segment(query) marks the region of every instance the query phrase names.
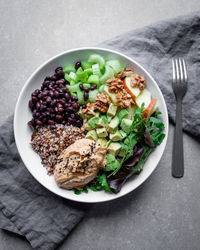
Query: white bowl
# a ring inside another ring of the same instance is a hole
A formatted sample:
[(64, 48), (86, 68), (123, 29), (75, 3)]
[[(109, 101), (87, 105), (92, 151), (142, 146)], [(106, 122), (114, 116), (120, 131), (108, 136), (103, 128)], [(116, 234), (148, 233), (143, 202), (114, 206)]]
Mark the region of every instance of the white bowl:
[[(25, 165), (34, 178), (41, 184), (49, 190), (58, 195), (71, 200), (90, 203), (95, 202), (102, 202), (115, 199), (125, 195), (132, 191), (142, 184), (151, 174), (155, 169), (163, 154), (166, 145), (168, 134), (168, 115), (165, 101), (159, 87), (152, 77), (144, 68), (131, 58), (120, 53), (112, 50), (101, 48), (91, 47), (89, 48), (80, 48), (64, 52), (52, 58), (44, 63), (34, 72), (26, 82), (20, 94), (16, 105), (14, 117), (14, 131), (17, 148)], [(86, 60), (89, 54), (94, 52), (102, 54), (106, 58), (117, 58), (128, 67), (133, 68), (135, 72), (144, 76), (147, 82), (147, 88), (151, 90), (152, 96), (158, 99), (158, 105), (159, 109), (162, 113), (162, 119), (165, 125), (165, 138), (161, 145), (155, 149), (147, 160), (141, 173), (128, 181), (122, 188), (118, 194), (111, 194), (103, 191), (97, 192), (90, 191), (86, 194), (84, 193), (77, 195), (72, 191), (65, 190), (58, 187), (54, 179), (54, 176), (47, 175), (46, 169), (42, 166), (40, 157), (31, 148), (30, 143), (32, 131), (27, 125), (32, 116), (28, 106), (28, 102), (31, 96), (31, 93), (36, 89), (40, 88), (44, 78), (48, 75), (52, 75), (56, 67), (61, 65), (63, 66), (68, 63), (74, 63), (78, 60)]]

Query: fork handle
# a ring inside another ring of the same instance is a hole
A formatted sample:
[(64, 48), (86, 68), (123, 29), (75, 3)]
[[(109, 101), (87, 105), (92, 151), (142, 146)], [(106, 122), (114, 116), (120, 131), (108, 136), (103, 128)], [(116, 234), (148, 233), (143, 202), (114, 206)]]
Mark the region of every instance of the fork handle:
[(172, 168), (172, 176), (178, 178), (179, 178), (183, 177), (184, 173), (184, 167), (183, 148), (183, 142), (182, 123), (182, 100), (179, 98), (177, 98), (176, 103), (176, 121), (174, 139), (174, 147), (173, 151)]

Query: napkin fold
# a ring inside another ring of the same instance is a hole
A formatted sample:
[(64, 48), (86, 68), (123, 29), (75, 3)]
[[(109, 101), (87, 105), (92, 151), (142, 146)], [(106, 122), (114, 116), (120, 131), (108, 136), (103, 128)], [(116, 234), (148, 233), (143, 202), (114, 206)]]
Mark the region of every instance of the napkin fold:
[[(1, 127), (0, 134), (0, 228), (8, 230), (16, 233), (25, 236), (34, 249), (47, 250), (55, 249), (66, 237), (69, 233), (81, 219), (89, 208), (87, 204), (82, 204), (69, 201), (57, 196), (50, 192), (38, 183), (29, 173), (21, 160), (16, 147), (13, 131), (13, 118), (12, 115)], [(188, 72), (188, 91), (183, 102), (183, 126), (185, 131), (200, 139), (200, 91), (199, 87), (200, 71), (200, 13), (194, 13), (190, 15), (155, 24), (141, 29), (134, 30), (103, 43), (100, 46), (114, 49), (120, 51), (133, 58), (148, 70), (156, 80), (162, 91), (166, 100), (171, 121), (174, 122), (175, 115), (175, 100), (171, 86), (172, 71), (171, 66), (171, 57), (182, 57), (186, 60), (186, 64)]]

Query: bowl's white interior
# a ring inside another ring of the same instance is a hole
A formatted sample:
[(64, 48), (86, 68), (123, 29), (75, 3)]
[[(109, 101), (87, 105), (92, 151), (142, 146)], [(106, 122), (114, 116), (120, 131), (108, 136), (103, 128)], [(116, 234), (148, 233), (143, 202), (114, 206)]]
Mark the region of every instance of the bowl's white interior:
[[(111, 50), (94, 48), (83, 48), (65, 52), (53, 58), (46, 62), (36, 70), (26, 82), (21, 92), (16, 105), (14, 120), (14, 130), (16, 143), (23, 162), (32, 175), (45, 187), (56, 194), (69, 199), (82, 202), (99, 202), (111, 200), (122, 196), (137, 188), (140, 185), (149, 177), (156, 167), (163, 153), (166, 144), (168, 132), (168, 116), (165, 102), (162, 94), (156, 83), (150, 75), (143, 67), (130, 58), (117, 52)], [(31, 96), (31, 94), (35, 89), (40, 88), (44, 78), (48, 75), (52, 75), (56, 67), (61, 65), (63, 66), (68, 63), (73, 63), (79, 60), (86, 60), (89, 54), (94, 52), (101, 53), (106, 59), (111, 58), (117, 58), (127, 66), (133, 68), (135, 72), (144, 76), (145, 76), (147, 83), (147, 87), (151, 92), (153, 97), (158, 98), (158, 105), (159, 109), (162, 113), (162, 118), (164, 122), (166, 136), (163, 142), (150, 156), (146, 162), (143, 170), (140, 175), (136, 176), (128, 181), (123, 187), (121, 191), (117, 194), (110, 194), (103, 191), (101, 192), (94, 192), (90, 190), (88, 194), (83, 193), (79, 195), (74, 194), (73, 191), (69, 191), (59, 188), (54, 181), (54, 176), (48, 176), (46, 169), (42, 166), (40, 157), (33, 151), (29, 143), (31, 138), (32, 130), (27, 126), (27, 122), (31, 119), (31, 112), (28, 107), (28, 102)]]

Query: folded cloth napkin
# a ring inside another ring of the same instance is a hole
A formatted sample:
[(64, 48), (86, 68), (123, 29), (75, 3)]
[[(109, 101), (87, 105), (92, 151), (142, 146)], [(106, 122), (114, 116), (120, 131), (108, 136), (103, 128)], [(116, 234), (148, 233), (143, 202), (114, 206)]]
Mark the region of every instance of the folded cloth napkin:
[[(81, 219), (89, 206), (72, 202), (59, 197), (53, 194), (40, 185), (29, 173), (22, 162), (16, 148), (13, 132), (13, 119), (11, 116), (3, 125), (0, 130), (0, 206), (1, 210), (0, 217), (0, 227), (25, 236), (33, 248), (44, 250), (55, 249), (69, 233), (72, 229)], [(102, 44), (101, 46), (119, 50), (133, 58), (143, 65), (153, 76), (161, 88), (168, 106), (170, 118), (174, 121), (175, 100), (171, 88), (171, 57), (184, 57), (187, 65), (189, 82), (188, 91), (184, 99), (183, 106), (183, 118), (184, 130), (196, 136), (200, 137), (200, 92), (199, 87), (200, 70), (199, 72), (200, 54), (199, 46), (200, 38), (200, 13), (196, 13), (191, 15), (156, 24), (145, 28), (129, 32)]]

